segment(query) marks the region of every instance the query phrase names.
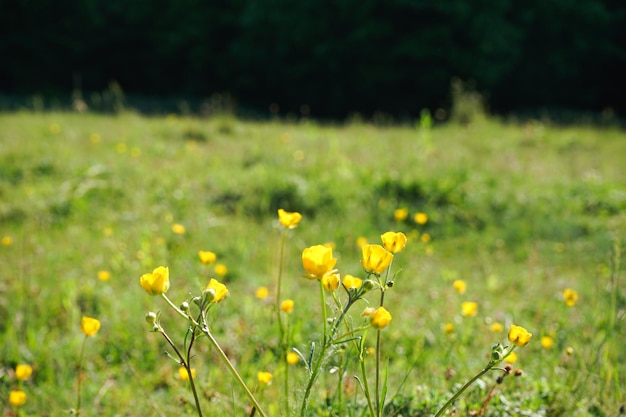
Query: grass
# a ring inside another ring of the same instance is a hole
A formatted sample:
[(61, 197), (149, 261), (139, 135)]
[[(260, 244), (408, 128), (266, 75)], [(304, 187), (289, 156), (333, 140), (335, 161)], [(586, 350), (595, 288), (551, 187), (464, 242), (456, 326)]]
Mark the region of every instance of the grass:
[[(138, 284), (139, 276), (162, 264), (170, 267), (172, 286), (168, 294), (176, 303), (204, 286), (215, 272), (198, 261), (197, 250), (212, 250), (229, 270), (224, 279), (232, 294), (212, 312), (214, 333), (271, 415), (280, 415), (281, 382), (265, 387), (256, 384), (257, 371), (279, 372), (272, 305), (254, 297), (257, 287), (275, 285), (280, 234), (275, 217), (278, 208), (302, 212), (304, 219), (286, 242), (282, 293), (296, 302), (291, 319), (298, 348), (306, 351), (308, 342), (320, 334), (318, 286), (302, 278), (301, 250), (312, 245), (333, 241), (341, 274), (360, 274), (358, 237), (379, 243), (379, 235), (388, 230), (404, 231), (410, 242), (393, 265), (401, 270), (386, 300), (394, 319), (384, 333), (389, 391), (386, 415), (429, 416), (463, 383), (481, 369), (493, 343), (506, 340), (506, 332), (491, 332), (492, 322), (521, 324), (534, 334), (532, 342), (519, 353), (515, 366), (525, 373), (498, 386), (484, 415), (616, 416), (623, 405), (626, 366), (624, 322), (624, 262), (614, 262), (626, 243), (626, 134), (617, 128), (557, 127), (538, 122), (515, 124), (488, 119), (466, 125), (378, 126), (360, 122), (344, 125), (241, 121), (227, 115), (204, 119), (173, 117), (149, 118), (128, 112), (115, 117), (90, 114), (17, 112), (0, 115), (0, 237), (11, 237), (0, 249), (0, 399), (16, 386), (12, 373), (18, 363), (32, 364), (35, 373), (23, 386), (29, 397), (20, 415), (56, 416), (75, 406), (76, 369), (82, 338), (78, 325), (83, 314), (101, 319), (102, 329), (88, 344), (82, 369), (84, 415), (129, 416), (195, 415), (192, 397), (174, 362), (162, 354), (168, 347), (142, 318), (148, 310), (161, 310), (169, 334), (181, 341), (186, 327), (158, 300), (147, 296)], [(248, 402), (206, 343), (197, 343), (195, 363), (202, 401), (211, 415), (242, 415)], [(338, 377), (326, 368), (312, 397), (311, 415), (333, 415)], [(461, 416), (480, 409), (496, 377), (487, 375), (455, 404)], [(358, 370), (353, 362), (340, 386), (354, 416), (365, 406), (354, 378)], [(303, 367), (292, 370), (294, 399), (303, 394)], [(477, 317), (460, 316), (461, 301), (477, 301)], [(579, 292), (578, 304), (567, 308), (561, 295), (566, 287)], [(456, 278), (467, 282), (467, 292), (460, 296), (451, 285)], [(395, 222), (393, 212), (406, 207), (411, 215), (403, 222)], [(412, 221), (414, 212), (428, 213), (429, 221), (423, 226)], [(554, 345), (547, 350), (538, 342), (542, 335), (553, 337)], [(99, 270), (111, 271), (111, 279), (104, 283), (96, 278)], [(186, 227), (183, 235), (171, 231), (175, 222)], [(443, 331), (446, 322), (454, 325), (453, 334)], [(1, 399), (0, 412), (12, 413)]]

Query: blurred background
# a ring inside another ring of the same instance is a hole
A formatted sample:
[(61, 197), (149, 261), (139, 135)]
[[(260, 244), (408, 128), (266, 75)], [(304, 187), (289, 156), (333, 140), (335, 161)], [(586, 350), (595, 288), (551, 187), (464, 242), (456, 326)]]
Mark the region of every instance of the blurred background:
[(123, 102), (140, 111), (202, 113), (218, 107), (246, 115), (294, 115), (339, 119), (359, 115), (369, 118), (381, 113), (399, 119), (416, 117), (422, 109), (449, 109), (456, 90), (475, 91), (492, 114), (532, 116), (547, 112), (557, 117), (585, 113), (611, 118), (626, 113), (626, 3), (619, 0), (529, 0), (524, 2), (505, 0), (384, 0), (295, 1), (291, 0), (63, 0), (0, 0), (0, 110), (26, 106), (108, 110), (112, 101)]

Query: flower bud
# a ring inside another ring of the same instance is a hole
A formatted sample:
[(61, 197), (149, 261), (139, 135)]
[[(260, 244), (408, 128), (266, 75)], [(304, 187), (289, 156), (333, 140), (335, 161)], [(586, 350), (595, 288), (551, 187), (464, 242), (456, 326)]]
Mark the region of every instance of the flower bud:
[(151, 311), (147, 313), (146, 312), (145, 318), (146, 322), (147, 322), (154, 325), (156, 323), (157, 319), (157, 314)]
[(364, 281), (363, 282), (362, 286), (363, 288), (363, 292), (367, 292), (375, 288), (376, 284), (373, 280), (368, 279)]
[(201, 307), (202, 305), (202, 297), (196, 296), (197, 297), (193, 297), (192, 302), (198, 306)]
[(189, 310), (189, 303), (186, 301), (184, 301), (180, 306), (180, 310), (184, 312), (188, 312)]

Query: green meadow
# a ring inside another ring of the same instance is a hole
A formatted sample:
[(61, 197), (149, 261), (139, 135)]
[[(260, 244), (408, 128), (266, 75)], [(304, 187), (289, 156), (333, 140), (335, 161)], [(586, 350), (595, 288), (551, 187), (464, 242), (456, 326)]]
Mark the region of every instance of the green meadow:
[[(197, 416), (188, 381), (182, 380), (171, 348), (143, 317), (148, 311), (161, 312), (161, 324), (175, 342), (183, 346), (187, 324), (159, 296), (151, 297), (139, 284), (139, 277), (162, 265), (169, 268), (171, 285), (167, 295), (176, 305), (200, 293), (212, 277), (228, 285), (229, 296), (209, 311), (212, 332), (269, 416), (284, 416), (284, 359), (277, 354), (278, 334), (274, 300), (278, 273), (282, 271), (281, 298), (295, 301), (288, 319), (294, 347), (307, 356), (324, 331), (318, 282), (303, 278), (302, 249), (315, 245), (330, 244), (340, 274), (364, 278), (358, 241), (380, 244), (384, 231), (404, 232), (409, 239), (405, 249), (393, 258), (393, 286), (386, 294), (385, 305), (394, 319), (382, 331), (381, 355), (387, 390), (384, 416), (432, 416), (463, 384), (485, 366), (494, 343), (506, 344), (509, 324), (521, 325), (533, 334), (530, 344), (517, 350), (513, 369), (521, 371), (497, 384), (498, 370), (484, 375), (455, 402), (448, 416), (624, 416), (626, 381), (625, 283), (626, 211), (626, 134), (617, 127), (558, 126), (546, 121), (507, 122), (491, 118), (432, 125), (427, 118), (415, 124), (381, 125), (357, 120), (343, 124), (325, 124), (312, 121), (245, 121), (226, 114), (204, 119), (178, 116), (146, 117), (131, 112), (114, 115), (66, 113), (10, 112), (0, 116), (0, 416), (61, 416), (76, 407), (79, 378), (82, 416)], [(368, 416), (354, 345), (349, 342), (332, 348), (313, 390), (307, 416)], [(194, 342), (192, 365), (204, 416), (254, 415), (250, 402), (205, 338)], [(294, 416), (303, 397), (308, 372), (302, 360), (289, 368), (289, 399)], [(302, 221), (286, 234), (284, 248), (277, 209), (302, 213)], [(347, 318), (358, 325), (364, 307), (377, 306), (376, 296), (364, 295)], [(96, 336), (85, 338), (80, 327), (82, 315), (99, 319), (102, 325)], [(19, 389), (27, 394), (26, 403), (16, 408), (9, 404), (10, 391)], [(31, 378), (20, 382), (13, 371), (19, 363), (33, 367)], [(197, 255), (200, 249), (216, 253), (216, 263), (203, 264)], [(462, 314), (462, 302), (477, 302), (476, 314)], [(371, 330), (363, 343), (369, 353), (377, 340)], [(259, 370), (274, 375), (270, 385), (257, 380)], [(577, 299), (566, 305), (565, 289), (576, 291)], [(266, 299), (256, 296), (260, 286), (269, 289)], [(364, 358), (371, 376), (374, 355)], [(453, 285), (456, 280), (467, 284), (464, 293)], [(84, 360), (79, 368), (79, 357), (85, 341)]]

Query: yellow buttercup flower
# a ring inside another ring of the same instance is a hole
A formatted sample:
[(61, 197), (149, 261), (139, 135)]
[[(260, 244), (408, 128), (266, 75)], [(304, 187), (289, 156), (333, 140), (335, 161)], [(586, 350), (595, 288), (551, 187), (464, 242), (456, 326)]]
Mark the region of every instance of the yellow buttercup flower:
[(89, 336), (93, 336), (97, 334), (101, 325), (100, 321), (94, 318), (83, 316), (81, 322), (81, 330), (85, 335)]
[(205, 291), (209, 291), (214, 294), (213, 299), (210, 301), (216, 304), (228, 296), (229, 292), (226, 286), (215, 279), (211, 278), (210, 282), (204, 290)]
[(178, 223), (174, 224), (173, 224), (171, 228), (173, 233), (180, 235), (181, 235), (185, 234), (186, 230), (185, 226), (181, 224), (176, 224)]
[(278, 216), (280, 224), (287, 228), (291, 229), (295, 228), (302, 219), (302, 215), (297, 212), (288, 212), (281, 208), (278, 211)]
[(391, 315), (385, 308), (381, 306), (374, 313), (370, 318), (370, 322), (373, 327), (377, 329), (383, 329), (389, 324), (392, 319)]
[(12, 406), (16, 407), (24, 405), (26, 402), (27, 397), (26, 393), (20, 390), (11, 390), (9, 393), (9, 404)]
[(273, 377), (272, 373), (261, 371), (257, 374), (258, 381), (263, 384), (268, 385), (270, 384)]
[(220, 263), (215, 265), (214, 270), (215, 273), (220, 276), (225, 276), (228, 272), (228, 268), (223, 264)]
[(405, 220), (408, 216), (409, 212), (408, 209), (404, 208), (399, 208), (395, 210), (394, 211), (394, 219), (396, 222), (400, 222)]
[(323, 286), (326, 291), (333, 291), (337, 289), (339, 285), (340, 281), (340, 275), (337, 273), (331, 273), (324, 275), (324, 276), (321, 281)]
[(260, 299), (264, 299), (268, 297), (269, 291), (267, 287), (259, 287), (256, 291), (255, 293), (256, 297)]
[(294, 352), (288, 352), (286, 356), (286, 360), (289, 365), (295, 365), (299, 362), (300, 358), (299, 355)]
[(199, 250), (198, 254), (199, 258), (202, 264), (211, 264), (216, 261), (217, 257), (217, 256), (214, 252), (210, 251)]
[(169, 278), (169, 271), (168, 267), (159, 266), (150, 273), (145, 274), (140, 277), (140, 284), (145, 291), (152, 295), (159, 295), (164, 293), (168, 291), (170, 285)]
[(293, 311), (294, 307), (295, 304), (293, 300), (289, 299), (285, 299), (287, 300), (282, 301), (280, 305), (281, 312), (282, 311), (286, 313), (289, 314)]
[(407, 238), (405, 234), (401, 232), (390, 232), (392, 231), (384, 233), (381, 237), (384, 248), (388, 251), (395, 254), (401, 252), (404, 248), (407, 242)]
[(310, 247), (304, 249), (302, 255), (302, 261), (304, 269), (308, 274), (304, 276), (309, 279), (316, 279), (320, 280), (324, 275), (333, 269), (337, 261), (332, 255), (332, 248), (322, 245), (318, 245)]
[(446, 323), (443, 328), (446, 333), (449, 334), (450, 334), (454, 333), (454, 325), (451, 323)]
[(27, 364), (18, 364), (15, 369), (15, 377), (19, 380), (20, 380), (24, 381), (29, 379), (32, 374), (33, 370), (31, 366)]
[[(184, 367), (180, 367), (179, 370), (178, 369), (180, 379), (186, 381), (190, 379), (189, 376), (189, 374), (186, 368)], [(191, 368), (191, 377), (194, 378), (195, 378), (196, 374), (196, 370), (195, 368)]]
[(366, 272), (380, 275), (389, 265), (393, 259), (393, 254), (380, 245), (369, 244), (362, 247), (362, 255), (361, 264)]
[(104, 282), (108, 281), (110, 279), (111, 275), (109, 271), (104, 270), (100, 270), (97, 274), (98, 279)]
[(569, 288), (566, 288), (563, 293), (564, 301), (565, 299), (565, 304), (569, 307), (571, 307), (575, 305), (578, 299), (578, 295), (577, 291), (574, 290)]
[(13, 239), (9, 236), (3, 236), (0, 242), (3, 246), (7, 246), (7, 247), (12, 245), (13, 243)]
[(360, 236), (361, 237), (357, 238), (356, 245), (360, 248), (365, 245), (368, 244), (368, 240), (366, 237)]
[(427, 214), (422, 212), (417, 212), (419, 213), (415, 213), (414, 218), (415, 223), (422, 225), (426, 224), (428, 221), (428, 216)]
[(431, 239), (431, 238), (430, 234), (426, 233), (424, 233), (420, 236), (420, 240), (424, 243), (429, 243)]
[(492, 332), (497, 333), (501, 332), (504, 328), (504, 327), (501, 323), (497, 322), (494, 322), (491, 326), (491, 328)]
[(509, 341), (519, 347), (523, 347), (528, 344), (532, 336), (532, 334), (528, 332), (525, 328), (511, 324), (508, 334)]
[(345, 275), (342, 281), (342, 285), (344, 286), (346, 290), (350, 291), (351, 290), (357, 290), (362, 286), (363, 280), (359, 278), (355, 277), (351, 275)]
[(543, 336), (542, 338), (541, 336), (540, 342), (541, 346), (545, 349), (549, 349), (553, 346), (554, 342), (553, 338), (549, 336)]
[(512, 352), (503, 360), (508, 363), (512, 364), (516, 363), (518, 358), (516, 353), (514, 352)]
[(461, 308), (462, 310), (461, 315), (467, 317), (471, 317), (476, 316), (478, 307), (478, 304), (475, 302), (467, 301), (462, 303)]
[(467, 285), (465, 281), (461, 280), (455, 280), (453, 283), (453, 288), (460, 294), (464, 294), (466, 291)]

